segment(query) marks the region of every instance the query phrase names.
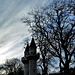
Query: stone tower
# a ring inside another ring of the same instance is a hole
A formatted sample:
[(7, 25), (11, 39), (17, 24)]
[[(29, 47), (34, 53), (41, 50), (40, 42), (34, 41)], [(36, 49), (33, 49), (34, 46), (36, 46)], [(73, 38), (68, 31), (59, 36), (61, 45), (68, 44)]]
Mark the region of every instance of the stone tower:
[(24, 54), (25, 54), (23, 58), (22, 57), (22, 61), (25, 67), (24, 71), (24, 75), (37, 75), (37, 61), (39, 57), (39, 54), (36, 53), (36, 45), (34, 40), (33, 37), (29, 47), (28, 43), (27, 46)]

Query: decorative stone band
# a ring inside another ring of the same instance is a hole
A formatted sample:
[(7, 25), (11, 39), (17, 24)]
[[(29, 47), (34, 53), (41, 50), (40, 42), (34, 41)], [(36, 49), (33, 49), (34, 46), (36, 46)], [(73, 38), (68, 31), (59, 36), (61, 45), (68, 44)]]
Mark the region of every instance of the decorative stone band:
[(39, 53), (34, 55), (33, 54), (29, 54), (26, 58), (29, 60), (33, 60), (31, 59), (38, 60), (39, 58)]
[(29, 62), (28, 59), (27, 59), (24, 57), (22, 57), (21, 60), (23, 64), (25, 64)]

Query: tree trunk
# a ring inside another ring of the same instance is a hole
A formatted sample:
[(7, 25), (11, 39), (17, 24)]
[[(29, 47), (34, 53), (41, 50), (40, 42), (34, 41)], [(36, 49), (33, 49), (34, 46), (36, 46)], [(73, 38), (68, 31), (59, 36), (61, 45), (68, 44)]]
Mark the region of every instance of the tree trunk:
[(43, 75), (47, 75), (47, 68), (45, 60), (45, 56), (43, 56)]
[(69, 62), (67, 61), (64, 67), (64, 73), (70, 74), (69, 73)]

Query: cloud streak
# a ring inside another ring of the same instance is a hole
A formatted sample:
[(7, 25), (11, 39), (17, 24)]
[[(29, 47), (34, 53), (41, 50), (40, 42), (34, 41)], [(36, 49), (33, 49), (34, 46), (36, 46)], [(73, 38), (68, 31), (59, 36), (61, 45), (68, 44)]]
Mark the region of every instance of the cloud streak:
[(28, 37), (30, 37), (31, 33), (28, 32), (28, 26), (26, 26), (26, 25), (22, 23), (20, 19), (26, 15), (29, 10), (30, 12), (30, 7), (32, 7), (36, 5), (38, 6), (39, 5), (43, 6), (44, 5), (50, 0), (42, 1), (44, 0), (0, 0), (0, 63), (2, 63), (7, 59), (16, 57), (21, 58), (23, 55), (23, 50), (24, 52), (23, 46), (24, 46), (23, 42), (24, 44), (23, 40)]

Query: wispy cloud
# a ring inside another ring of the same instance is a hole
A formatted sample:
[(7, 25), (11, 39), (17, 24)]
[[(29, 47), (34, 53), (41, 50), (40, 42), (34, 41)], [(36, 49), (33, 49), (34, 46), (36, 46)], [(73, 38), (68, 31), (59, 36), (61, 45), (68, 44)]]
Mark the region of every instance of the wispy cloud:
[(30, 37), (31, 34), (28, 32), (28, 26), (26, 26), (26, 25), (22, 23), (21, 18), (25, 15), (26, 15), (27, 12), (30, 11), (30, 7), (33, 7), (37, 5), (37, 6), (40, 5), (42, 6), (46, 4), (44, 3), (48, 3), (46, 2), (50, 0), (44, 0), (46, 1), (40, 0), (0, 0), (0, 63), (4, 62), (6, 59), (16, 57), (21, 58), (23, 55), (23, 50), (24, 52), (23, 46), (24, 46), (23, 42), (24, 44), (23, 40), (28, 37)]

